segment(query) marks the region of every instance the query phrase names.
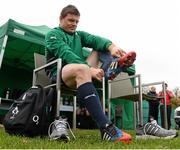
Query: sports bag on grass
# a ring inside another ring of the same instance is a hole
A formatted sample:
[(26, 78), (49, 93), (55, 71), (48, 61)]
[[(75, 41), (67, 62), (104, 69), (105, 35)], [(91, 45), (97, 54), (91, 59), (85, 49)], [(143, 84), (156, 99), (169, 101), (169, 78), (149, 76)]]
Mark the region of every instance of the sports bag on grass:
[(27, 136), (31, 137), (41, 135), (46, 135), (47, 133), (49, 124), (53, 121), (52, 103), (54, 94), (54, 88), (44, 89), (42, 86), (38, 85), (34, 86), (29, 89), (24, 93), (16, 100), (15, 100), (10, 109), (5, 116), (3, 123), (6, 132), (10, 134), (21, 135)]

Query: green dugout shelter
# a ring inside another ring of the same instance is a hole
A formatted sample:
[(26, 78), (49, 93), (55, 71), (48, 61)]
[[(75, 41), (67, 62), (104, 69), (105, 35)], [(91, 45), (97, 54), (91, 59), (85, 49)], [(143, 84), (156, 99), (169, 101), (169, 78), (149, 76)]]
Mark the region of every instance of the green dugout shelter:
[(34, 66), (34, 52), (38, 52), (39, 53), (44, 54), (44, 41), (45, 35), (50, 29), (49, 27), (42, 25), (44, 26), (33, 26), (22, 24), (10, 19), (5, 24), (0, 27), (0, 96), (3, 97), (4, 92), (3, 94), (4, 89), (8, 88), (13, 89), (17, 88), (18, 89), (26, 89), (30, 87), (32, 82), (32, 73)]
[[(32, 84), (32, 80), (34, 65), (34, 52), (41, 53), (39, 54), (44, 54), (45, 34), (52, 29), (44, 25), (40, 26), (32, 26), (19, 23), (11, 19), (9, 19), (5, 24), (0, 27), (0, 98), (6, 98), (7, 89), (13, 90), (13, 91), (24, 90), (28, 89)], [(133, 128), (133, 103), (125, 100), (119, 101), (114, 100), (112, 102), (114, 106), (112, 112), (114, 112), (116, 105), (121, 105), (123, 108), (123, 128), (128, 129)], [(134, 66), (128, 69), (128, 74), (132, 75), (136, 72)], [(4, 115), (8, 111), (0, 107), (0, 116)]]

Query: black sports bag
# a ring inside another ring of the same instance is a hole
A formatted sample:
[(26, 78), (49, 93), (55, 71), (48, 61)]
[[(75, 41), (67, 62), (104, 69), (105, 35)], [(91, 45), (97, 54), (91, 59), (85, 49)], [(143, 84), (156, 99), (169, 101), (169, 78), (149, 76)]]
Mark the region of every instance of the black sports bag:
[(54, 98), (54, 88), (44, 89), (42, 86), (38, 85), (34, 86), (29, 89), (24, 93), (16, 100), (15, 100), (10, 109), (5, 116), (3, 122), (4, 128), (5, 126), (5, 131), (10, 134), (21, 135), (32, 137), (35, 136), (43, 135), (47, 135), (48, 128), (50, 123), (53, 121), (54, 113), (52, 107), (52, 102)]

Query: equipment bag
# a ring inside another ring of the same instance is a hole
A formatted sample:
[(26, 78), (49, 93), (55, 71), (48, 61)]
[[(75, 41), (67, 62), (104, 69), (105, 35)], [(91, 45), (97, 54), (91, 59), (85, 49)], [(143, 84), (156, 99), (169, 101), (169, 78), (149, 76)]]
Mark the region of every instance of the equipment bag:
[(29, 89), (24, 93), (16, 100), (15, 100), (10, 109), (7, 113), (4, 118), (3, 124), (5, 128), (5, 131), (10, 134), (21, 135), (28, 136), (30, 137), (42, 135), (46, 135), (48, 130), (49, 125), (53, 120), (54, 113), (52, 111), (52, 104), (54, 93), (54, 88), (44, 89), (42, 86), (38, 85), (34, 86)]

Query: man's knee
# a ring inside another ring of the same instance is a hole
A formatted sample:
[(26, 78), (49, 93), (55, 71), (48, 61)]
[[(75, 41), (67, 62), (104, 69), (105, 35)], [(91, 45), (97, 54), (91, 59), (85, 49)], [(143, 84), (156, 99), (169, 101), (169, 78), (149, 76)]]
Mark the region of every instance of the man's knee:
[(86, 75), (90, 74), (90, 70), (89, 66), (88, 66), (84, 64), (80, 64), (75, 68), (73, 69), (75, 69), (75, 73), (78, 75)]
[(69, 64), (65, 66), (64, 66), (62, 70), (62, 78), (65, 84), (70, 87), (72, 88), (76, 88), (80, 85), (86, 82), (90, 82), (91, 80), (91, 75), (89, 66), (85, 64)]
[(91, 76), (90, 68), (86, 65), (81, 64), (80, 66), (79, 64), (77, 68), (76, 69), (75, 75), (76, 73), (75, 77), (76, 76), (75, 78), (77, 86), (78, 87), (83, 84), (87, 82), (91, 82), (92, 81)]

